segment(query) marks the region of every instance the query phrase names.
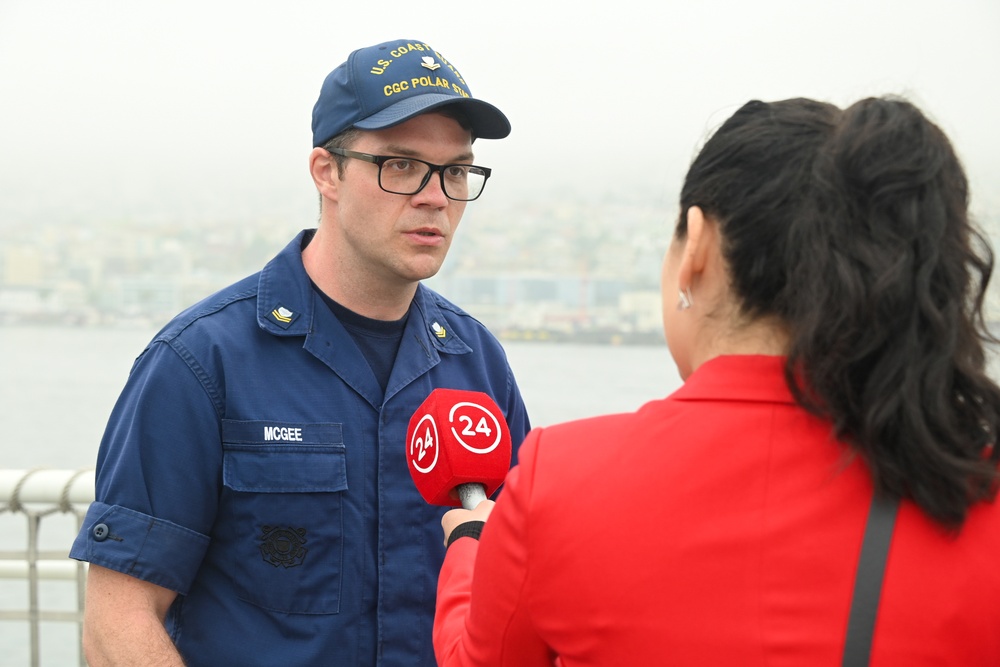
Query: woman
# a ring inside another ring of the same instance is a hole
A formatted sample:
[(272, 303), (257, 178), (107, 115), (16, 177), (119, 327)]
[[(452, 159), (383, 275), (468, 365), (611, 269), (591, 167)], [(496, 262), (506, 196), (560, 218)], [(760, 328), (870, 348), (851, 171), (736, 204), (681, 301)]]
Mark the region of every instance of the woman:
[[(994, 502), (998, 481), (1000, 390), (986, 375), (983, 300), (993, 254), (967, 217), (967, 180), (946, 136), (913, 105), (900, 99), (866, 99), (845, 110), (809, 99), (746, 103), (711, 137), (690, 168), (681, 195), (681, 213), (661, 274), (667, 344), (685, 382), (678, 391), (631, 414), (605, 416), (532, 431), (497, 503), (447, 513), (442, 523), (451, 541), (440, 579), (434, 642), (440, 665), (838, 665), (852, 649), (876, 665), (1000, 665), (1000, 505)], [(875, 555), (875, 584), (857, 574), (863, 544)], [(878, 619), (858, 624), (874, 593)], [(894, 527), (876, 528), (884, 506)], [(490, 519), (479, 543), (476, 520)], [(872, 507), (872, 535), (864, 539)], [(887, 555), (870, 546), (883, 540)]]

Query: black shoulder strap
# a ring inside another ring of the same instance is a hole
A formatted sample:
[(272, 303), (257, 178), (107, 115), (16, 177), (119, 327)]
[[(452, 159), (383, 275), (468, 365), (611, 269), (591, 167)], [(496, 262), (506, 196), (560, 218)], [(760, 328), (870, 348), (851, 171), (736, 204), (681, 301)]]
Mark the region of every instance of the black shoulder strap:
[(859, 667), (868, 665), (886, 561), (899, 505), (898, 500), (882, 498), (879, 494), (875, 494), (869, 511), (866, 528), (858, 564), (842, 663), (843, 667)]

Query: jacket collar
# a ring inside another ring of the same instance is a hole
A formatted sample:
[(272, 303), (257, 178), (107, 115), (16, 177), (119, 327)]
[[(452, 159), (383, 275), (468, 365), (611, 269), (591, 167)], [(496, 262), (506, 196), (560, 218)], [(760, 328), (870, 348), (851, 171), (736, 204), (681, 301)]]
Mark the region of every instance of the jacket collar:
[(795, 403), (785, 380), (784, 373), (785, 357), (762, 355), (724, 355), (712, 359), (702, 364), (672, 396), (678, 400), (724, 400)]
[(304, 336), (311, 330), (314, 318), (315, 301), (311, 283), (302, 264), (301, 251), (316, 230), (303, 230), (276, 256), (261, 270), (258, 283), (257, 320), (261, 329), (277, 336)]
[[(301, 259), (302, 250), (316, 230), (308, 229), (301, 232), (273, 259), (261, 270), (258, 287), (257, 320), (262, 329), (276, 336), (306, 336), (317, 327), (316, 307), (325, 307), (315, 294)], [(431, 355), (431, 349), (436, 363), (436, 353), (464, 354), (473, 351), (459, 336), (453, 323), (447, 317), (434, 293), (419, 283), (409, 311), (408, 335), (413, 332)]]

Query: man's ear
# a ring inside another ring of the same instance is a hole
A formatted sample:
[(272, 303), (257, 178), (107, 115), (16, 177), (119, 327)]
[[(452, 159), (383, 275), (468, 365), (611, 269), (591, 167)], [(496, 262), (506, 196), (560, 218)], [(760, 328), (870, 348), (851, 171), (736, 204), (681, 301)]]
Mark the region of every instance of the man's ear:
[(337, 189), (340, 181), (338, 171), (338, 166), (334, 156), (324, 149), (317, 147), (309, 155), (309, 165), (311, 174), (317, 189), (323, 198), (336, 201), (337, 197)]

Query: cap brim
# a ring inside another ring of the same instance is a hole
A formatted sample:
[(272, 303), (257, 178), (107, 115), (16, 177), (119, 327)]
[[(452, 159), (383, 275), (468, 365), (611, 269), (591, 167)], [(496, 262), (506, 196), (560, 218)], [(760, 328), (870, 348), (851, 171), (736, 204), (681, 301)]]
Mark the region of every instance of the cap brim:
[(498, 109), (490, 104), (478, 99), (457, 97), (453, 95), (435, 94), (434, 93), (407, 98), (356, 123), (354, 127), (365, 130), (376, 130), (394, 126), (425, 112), (448, 105), (457, 105), (470, 121), (476, 138), (493, 139), (500, 139), (509, 135), (512, 127), (505, 115)]

